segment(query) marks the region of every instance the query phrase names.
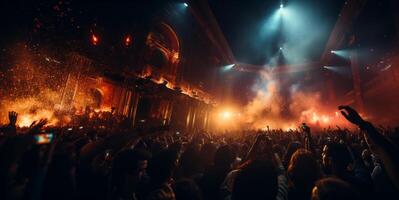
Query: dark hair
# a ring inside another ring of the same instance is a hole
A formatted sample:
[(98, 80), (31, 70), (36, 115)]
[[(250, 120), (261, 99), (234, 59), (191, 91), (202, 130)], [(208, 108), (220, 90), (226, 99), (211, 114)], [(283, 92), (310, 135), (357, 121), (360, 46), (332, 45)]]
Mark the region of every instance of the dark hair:
[(176, 166), (176, 162), (178, 157), (177, 152), (170, 150), (164, 150), (159, 153), (153, 157), (149, 164), (148, 171), (149, 177), (150, 175), (151, 181), (155, 184), (161, 184), (168, 180), (172, 177), (173, 172)]
[(351, 157), (349, 152), (345, 144), (337, 143), (328, 143), (327, 145), (326, 143), (327, 149), (327, 156), (331, 158), (334, 164), (334, 166), (338, 168), (338, 170), (344, 170), (349, 165), (351, 161)]
[(189, 144), (186, 149), (181, 156), (180, 161), (180, 165), (182, 172), (181, 176), (182, 175), (184, 177), (190, 177), (194, 175), (199, 172), (200, 168), (200, 159), (198, 159), (200, 156), (200, 152), (192, 145), (194, 144)]
[(284, 156), (284, 160), (283, 162), (285, 163), (283, 163), (285, 167), (288, 165), (289, 161), (290, 160), (293, 153), (298, 149), (302, 147), (302, 144), (300, 142), (296, 141), (289, 143), (287, 147), (287, 149)]
[(124, 177), (128, 174), (134, 173), (138, 168), (138, 162), (140, 161), (147, 160), (151, 158), (151, 154), (149, 152), (142, 150), (135, 150), (130, 149), (119, 152), (115, 157), (112, 164), (112, 170), (111, 181), (112, 185), (114, 185), (118, 187), (120, 187), (123, 182)]
[(346, 182), (337, 178), (325, 178), (316, 182), (315, 186), (313, 189), (312, 196), (312, 200), (337, 200), (335, 199), (344, 200), (355, 200), (359, 198), (354, 189)]
[(318, 180), (321, 176), (321, 172), (320, 167), (317, 161), (311, 152), (305, 149), (298, 149), (291, 157), (287, 172), (288, 172), (290, 178), (294, 184), (294, 185), (302, 187), (313, 186), (314, 182)]
[(173, 184), (173, 189), (175, 194), (176, 200), (201, 200), (202, 198), (200, 189), (194, 181), (190, 179), (180, 179)]
[(215, 158), (215, 154), (217, 150), (217, 148), (215, 144), (211, 143), (207, 143), (203, 145), (200, 151), (201, 169), (201, 170), (205, 171), (211, 167), (214, 163)]
[(277, 173), (275, 168), (273, 164), (270, 160), (260, 159), (256, 159), (240, 171), (235, 180), (233, 189), (232, 198), (233, 200), (250, 199), (275, 199), (276, 197), (278, 187), (277, 180)]
[(320, 167), (317, 161), (311, 152), (305, 149), (298, 149), (291, 157), (287, 172), (292, 183), (295, 189), (299, 192), (304, 195), (309, 199), (311, 194), (312, 187), (313, 187), (315, 182), (321, 177), (321, 172)]
[(147, 160), (151, 158), (151, 154), (149, 152), (142, 150), (135, 150), (129, 149), (121, 152), (116, 155), (113, 161), (113, 167), (112, 165), (113, 172), (115, 172), (119, 174), (129, 173), (138, 168), (137, 163), (142, 160)]
[(215, 154), (214, 160), (214, 164), (220, 166), (224, 166), (229, 165), (234, 162), (236, 155), (230, 147), (229, 145), (225, 145), (218, 148)]

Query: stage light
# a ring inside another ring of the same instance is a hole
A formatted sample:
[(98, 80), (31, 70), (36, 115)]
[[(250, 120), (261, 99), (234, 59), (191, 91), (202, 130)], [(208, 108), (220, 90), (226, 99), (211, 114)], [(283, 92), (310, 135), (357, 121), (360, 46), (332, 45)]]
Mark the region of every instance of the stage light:
[(345, 50), (331, 50), (331, 53), (339, 57), (346, 59), (350, 59), (351, 50), (343, 49)]
[(278, 11), (279, 15), (284, 15), (284, 11), (285, 13), (284, 9), (285, 11), (284, 6), (282, 3), (281, 3)]
[(225, 72), (230, 70), (234, 68), (233, 67), (236, 65), (234, 64), (230, 64), (222, 67), (222, 71), (224, 71)]
[(351, 72), (350, 71), (350, 67), (340, 66), (323, 66), (323, 68), (332, 72), (334, 72), (343, 76), (350, 76)]
[(188, 4), (187, 3), (183, 3), (184, 6), (187, 7), (188, 7)]
[(223, 111), (221, 114), (222, 119), (226, 120), (231, 118), (232, 114), (230, 111)]
[(91, 41), (93, 45), (97, 45), (99, 41), (98, 35), (97, 37), (95, 34), (92, 34), (91, 39)]
[(124, 40), (125, 46), (130, 46), (132, 41), (132, 39), (130, 35), (127, 35), (125, 38), (125, 42)]

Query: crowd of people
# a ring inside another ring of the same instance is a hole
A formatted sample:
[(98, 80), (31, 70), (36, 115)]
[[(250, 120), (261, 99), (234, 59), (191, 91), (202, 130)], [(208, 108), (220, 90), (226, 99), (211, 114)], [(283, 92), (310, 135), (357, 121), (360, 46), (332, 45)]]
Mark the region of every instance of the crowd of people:
[(389, 199), (397, 199), (399, 186), (399, 134), (397, 130), (375, 128), (371, 123), (364, 120), (353, 108), (346, 106), (338, 107), (346, 119), (360, 128), (356, 131), (338, 128), (313, 131), (306, 124), (302, 124), (300, 129), (288, 131), (278, 130), (255, 130), (221, 134), (202, 132), (193, 133), (177, 131), (164, 126), (156, 127), (131, 129), (116, 121), (96, 126), (87, 119), (86, 123), (67, 127), (56, 127), (46, 126), (46, 119), (35, 122), (28, 128), (21, 129), (17, 127), (18, 113), (9, 112), (9, 124), (0, 129), (0, 199), (99, 199), (122, 200), (150, 199), (169, 200), (208, 200), (274, 199), (278, 200)]

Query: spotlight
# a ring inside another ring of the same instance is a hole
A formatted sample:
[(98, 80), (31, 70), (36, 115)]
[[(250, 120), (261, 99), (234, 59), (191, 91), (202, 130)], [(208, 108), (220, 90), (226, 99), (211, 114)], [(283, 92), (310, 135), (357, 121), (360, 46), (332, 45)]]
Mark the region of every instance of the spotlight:
[(339, 57), (346, 59), (350, 59), (351, 50), (345, 49), (342, 49), (338, 50), (331, 50), (331, 53)]
[(348, 76), (350, 75), (350, 71), (348, 70), (351, 68), (344, 66), (323, 66), (323, 68), (330, 71), (341, 75)]
[(130, 35), (127, 35), (125, 38), (125, 42), (124, 40), (125, 46), (130, 46), (132, 41), (132, 39)]
[(188, 4), (187, 3), (183, 3), (184, 6), (187, 7), (188, 7)]
[(283, 47), (282, 47), (279, 48), (281, 52), (283, 49)]
[(225, 72), (230, 70), (234, 68), (233, 67), (236, 65), (234, 64), (229, 64), (231, 65), (227, 65), (222, 67), (222, 71), (224, 71)]
[(223, 119), (230, 119), (232, 115), (233, 114), (229, 111), (225, 111), (221, 113), (222, 120)]
[(280, 15), (284, 15), (284, 9), (285, 11), (284, 6), (283, 4), (280, 4), (280, 8), (279, 8), (278, 12)]
[(93, 45), (97, 45), (99, 41), (99, 39), (97, 35), (93, 34), (91, 36), (91, 41)]

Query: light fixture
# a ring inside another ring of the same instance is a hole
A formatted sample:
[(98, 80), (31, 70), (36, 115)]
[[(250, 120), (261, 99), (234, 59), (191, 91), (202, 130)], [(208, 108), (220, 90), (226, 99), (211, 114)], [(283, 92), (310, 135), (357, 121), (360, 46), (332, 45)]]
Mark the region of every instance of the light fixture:
[(222, 67), (222, 71), (224, 71), (225, 72), (230, 70), (234, 68), (235, 64), (228, 64), (230, 65), (226, 65)]
[(132, 39), (130, 35), (127, 35), (125, 38), (124, 42), (125, 46), (130, 46), (132, 42)]
[(97, 37), (95, 34), (92, 34), (91, 37), (91, 41), (93, 45), (97, 45), (99, 41), (98, 35)]

